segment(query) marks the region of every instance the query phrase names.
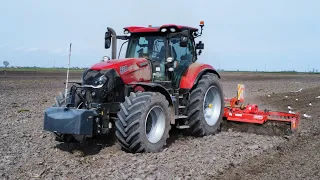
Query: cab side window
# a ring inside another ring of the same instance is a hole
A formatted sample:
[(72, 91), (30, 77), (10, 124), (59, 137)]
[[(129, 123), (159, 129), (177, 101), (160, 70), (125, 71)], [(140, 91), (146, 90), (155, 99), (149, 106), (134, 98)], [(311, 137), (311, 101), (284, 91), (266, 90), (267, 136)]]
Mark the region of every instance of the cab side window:
[(187, 47), (181, 47), (179, 43), (180, 41), (180, 35), (179, 37), (175, 37), (170, 39), (169, 49), (170, 48), (172, 47), (172, 50), (174, 55), (172, 55), (178, 62), (183, 61), (188, 61), (192, 60), (194, 52), (194, 48), (193, 41), (189, 40)]
[(187, 48), (185, 55), (181, 57), (181, 60), (184, 60), (189, 61), (193, 59), (194, 57), (194, 44), (192, 40), (190, 39), (189, 38), (187, 47), (186, 50)]

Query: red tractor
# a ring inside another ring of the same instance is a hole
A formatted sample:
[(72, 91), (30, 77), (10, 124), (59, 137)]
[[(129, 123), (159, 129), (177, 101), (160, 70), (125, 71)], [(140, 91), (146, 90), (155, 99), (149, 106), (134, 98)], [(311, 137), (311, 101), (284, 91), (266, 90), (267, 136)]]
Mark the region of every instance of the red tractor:
[[(83, 73), (81, 83), (69, 82), (74, 83), (66, 95), (62, 94), (56, 98), (54, 106), (46, 109), (44, 119), (44, 130), (53, 132), (59, 141), (67, 141), (72, 140), (83, 141), (94, 136), (107, 134), (114, 128), (117, 139), (123, 150), (130, 152), (157, 152), (163, 149), (169, 136), (169, 131), (173, 125), (179, 128), (188, 128), (192, 135), (199, 136), (213, 135), (219, 131), (224, 113), (224, 100), (222, 88), (219, 82), (220, 77), (216, 70), (210, 65), (197, 62), (199, 56), (204, 48), (204, 44), (200, 41), (196, 43), (195, 39), (202, 35), (204, 24), (201, 20), (199, 29), (192, 27), (170, 24), (157, 27), (152, 26), (144, 27), (131, 26), (124, 28), (124, 35), (118, 36), (111, 27), (105, 34), (105, 49), (112, 47), (112, 58), (105, 57), (103, 61), (94, 65)], [(125, 59), (116, 58), (117, 39), (128, 41)]]

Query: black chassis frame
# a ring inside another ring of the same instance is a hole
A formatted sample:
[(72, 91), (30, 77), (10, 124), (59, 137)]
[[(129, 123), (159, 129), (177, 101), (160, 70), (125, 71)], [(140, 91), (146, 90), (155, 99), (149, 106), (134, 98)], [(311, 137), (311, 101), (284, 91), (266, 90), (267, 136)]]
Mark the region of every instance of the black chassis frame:
[[(113, 128), (115, 125), (115, 120), (117, 120), (116, 114), (120, 109), (120, 103), (124, 101), (124, 100), (125, 96), (128, 96), (133, 90), (132, 86), (124, 84), (124, 90), (123, 92), (119, 94), (118, 98), (123, 100), (123, 101), (113, 102), (87, 102), (86, 106), (85, 108), (89, 110), (93, 110), (96, 112), (96, 116), (93, 117), (94, 121), (93, 122), (92, 134), (106, 134), (110, 132), (109, 123), (111, 123)], [(88, 91), (92, 91), (95, 89), (82, 86), (78, 86), (80, 87), (75, 87), (75, 90), (71, 97), (77, 96), (82, 100), (80, 101), (85, 101), (84, 95), (80, 93), (84, 90)], [(74, 101), (71, 100), (69, 104), (67, 104), (67, 107), (75, 107)]]
[[(52, 107), (48, 108), (45, 112), (44, 126), (44, 130), (54, 132), (70, 134), (89, 135), (107, 134), (115, 126), (115, 122), (117, 119), (117, 113), (120, 109), (120, 103), (124, 101), (125, 96), (129, 96), (130, 92), (134, 92), (134, 86), (141, 86), (146, 91), (150, 91), (159, 92), (163, 94), (169, 102), (170, 106), (174, 108), (175, 116), (171, 118), (171, 124), (175, 123), (175, 119), (181, 118), (179, 111), (179, 92), (172, 89), (167, 89), (160, 84), (152, 83), (138, 83), (125, 84), (121, 84), (123, 91), (119, 93), (117, 97), (117, 101), (111, 102), (91, 102), (87, 95), (96, 90), (93, 88), (84, 86), (80, 83), (76, 83), (78, 86), (74, 85), (70, 88), (69, 97), (67, 100), (67, 103), (65, 107)], [(82, 112), (82, 114), (76, 117), (74, 116), (68, 120), (72, 123), (65, 124), (68, 118), (63, 118), (59, 119), (56, 115), (58, 113), (64, 113), (69, 112), (68, 117), (77, 112)], [(80, 100), (83, 103), (81, 109), (78, 109), (79, 104), (76, 101), (76, 99)], [(82, 94), (84, 90), (87, 92), (86, 95)], [(74, 83), (76, 82), (68, 82), (70, 83)], [(80, 123), (81, 127), (78, 127)], [(109, 127), (111, 123), (112, 127)], [(60, 131), (63, 129), (63, 132)], [(82, 115), (84, 114), (88, 116)]]

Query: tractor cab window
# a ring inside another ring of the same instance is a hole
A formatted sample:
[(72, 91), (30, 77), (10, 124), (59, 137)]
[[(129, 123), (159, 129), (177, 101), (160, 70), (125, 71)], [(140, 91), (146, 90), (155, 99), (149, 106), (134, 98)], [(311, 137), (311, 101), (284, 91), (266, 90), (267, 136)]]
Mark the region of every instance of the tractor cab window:
[(177, 66), (174, 70), (174, 74), (172, 79), (173, 83), (176, 88), (179, 87), (179, 83), (182, 76), (185, 71), (189, 66), (191, 64), (194, 57), (194, 41), (193, 43), (192, 39), (189, 39), (187, 47), (181, 47), (180, 44), (180, 36), (177, 36), (170, 38), (169, 43), (170, 46), (172, 46), (172, 50), (174, 51), (176, 55), (172, 57), (174, 58), (173, 59), (178, 61), (178, 68)]
[(165, 59), (165, 52), (163, 48), (164, 46), (164, 39), (162, 36), (148, 35), (140, 36), (136, 35), (138, 36), (133, 36), (130, 40), (129, 45), (128, 43), (128, 48), (126, 56), (128, 58), (145, 58), (156, 61), (164, 61)]
[(175, 52), (172, 55), (173, 59), (177, 60), (180, 63), (189, 62), (193, 59), (194, 49), (193, 43), (189, 38), (189, 41), (187, 47), (181, 47), (180, 44), (180, 36), (175, 36), (177, 37), (170, 38), (169, 44), (169, 48), (171, 48), (172, 52)]

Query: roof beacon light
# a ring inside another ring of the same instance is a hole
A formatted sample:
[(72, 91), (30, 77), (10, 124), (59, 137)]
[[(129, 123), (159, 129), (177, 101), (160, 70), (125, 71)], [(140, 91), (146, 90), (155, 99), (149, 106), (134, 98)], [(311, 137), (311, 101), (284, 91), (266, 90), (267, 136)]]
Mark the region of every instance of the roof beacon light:
[(170, 28), (171, 33), (172, 32), (175, 32), (175, 28)]
[(162, 33), (163, 31), (163, 33), (167, 31), (167, 29), (166, 28), (162, 28), (161, 31)]
[(202, 34), (204, 25), (204, 21), (200, 21), (200, 25), (199, 25), (201, 28), (199, 33), (197, 32), (195, 33), (195, 37), (200, 37)]

